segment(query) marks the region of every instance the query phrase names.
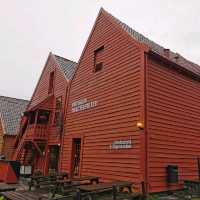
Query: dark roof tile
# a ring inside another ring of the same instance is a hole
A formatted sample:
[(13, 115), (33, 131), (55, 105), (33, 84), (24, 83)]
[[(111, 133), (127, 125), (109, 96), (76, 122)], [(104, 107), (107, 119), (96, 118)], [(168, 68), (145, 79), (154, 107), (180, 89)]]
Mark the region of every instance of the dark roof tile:
[(77, 65), (77, 63), (73, 61), (67, 59), (56, 55), (54, 54), (55, 57), (57, 62), (59, 65), (61, 69), (65, 75), (65, 77), (69, 80), (71, 80), (75, 72)]
[(3, 122), (4, 130), (5, 128), (5, 134), (12, 135), (16, 135), (17, 133), (17, 129), (19, 125), (22, 113), (24, 112), (28, 104), (28, 101), (26, 100), (18, 99), (9, 97), (1, 96), (0, 97), (0, 115)]

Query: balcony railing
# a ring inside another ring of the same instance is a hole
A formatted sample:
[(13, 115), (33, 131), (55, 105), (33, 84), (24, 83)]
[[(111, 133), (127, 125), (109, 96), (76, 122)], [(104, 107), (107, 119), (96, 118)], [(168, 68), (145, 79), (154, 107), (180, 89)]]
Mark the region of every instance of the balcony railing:
[(31, 139), (30, 140), (32, 139), (45, 140), (47, 139), (47, 125), (42, 125), (36, 124), (38, 125), (29, 125), (26, 130), (25, 135), (26, 133), (25, 139), (27, 140)]

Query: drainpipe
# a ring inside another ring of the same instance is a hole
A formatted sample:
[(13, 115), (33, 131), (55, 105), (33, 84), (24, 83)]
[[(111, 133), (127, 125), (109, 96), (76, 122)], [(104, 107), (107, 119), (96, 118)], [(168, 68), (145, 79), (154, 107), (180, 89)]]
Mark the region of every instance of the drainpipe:
[(145, 182), (144, 180), (145, 196), (147, 197), (149, 193), (149, 171), (148, 166), (149, 162), (148, 149), (149, 138), (147, 130), (148, 130), (147, 112), (147, 62), (148, 57), (147, 53), (144, 53), (144, 116), (145, 126), (144, 130), (145, 144)]
[(65, 127), (64, 124), (65, 125), (67, 110), (68, 100), (69, 96), (70, 84), (70, 80), (69, 82), (67, 81), (66, 85), (66, 89), (64, 103), (63, 118), (63, 122), (62, 120), (63, 126), (62, 133), (61, 132), (61, 137), (60, 141), (61, 139), (59, 158), (59, 168), (58, 166), (60, 173), (62, 168), (63, 151), (64, 135), (65, 131)]

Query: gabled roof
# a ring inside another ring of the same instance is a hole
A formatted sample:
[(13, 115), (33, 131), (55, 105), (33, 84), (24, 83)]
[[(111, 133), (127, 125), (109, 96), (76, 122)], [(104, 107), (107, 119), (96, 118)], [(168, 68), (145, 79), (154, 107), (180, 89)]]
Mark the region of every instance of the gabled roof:
[(102, 12), (105, 14), (117, 24), (136, 41), (149, 47), (151, 51), (163, 57), (164, 57), (170, 61), (175, 63), (179, 65), (185, 69), (185, 70), (189, 71), (198, 76), (200, 76), (200, 66), (188, 60), (179, 54), (169, 50), (169, 56), (166, 56), (165, 52), (166, 50), (167, 49), (163, 47), (147, 38), (141, 34), (134, 30), (126, 24), (122, 22), (118, 19), (103, 9), (102, 8)]
[(75, 62), (62, 57), (54, 54), (54, 56), (58, 64), (63, 72), (65, 76), (68, 80), (71, 80), (75, 72), (77, 65), (77, 63)]
[(20, 121), (22, 114), (25, 110), (28, 104), (28, 101), (26, 100), (18, 99), (9, 97), (1, 96), (0, 97), (0, 115), (3, 123), (3, 127), (5, 132), (5, 134), (12, 135), (16, 135), (17, 133), (17, 129), (19, 126)]

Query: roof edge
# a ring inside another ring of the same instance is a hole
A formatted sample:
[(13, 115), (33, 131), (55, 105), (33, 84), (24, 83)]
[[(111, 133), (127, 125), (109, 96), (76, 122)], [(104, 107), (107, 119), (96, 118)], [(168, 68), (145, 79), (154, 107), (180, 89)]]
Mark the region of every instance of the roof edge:
[(54, 60), (59, 67), (59, 69), (68, 83), (70, 81), (66, 76), (66, 75), (62, 69), (59, 62), (57, 61), (56, 57), (58, 57), (65, 60), (69, 62), (71, 62), (77, 65), (78, 63), (69, 59), (63, 57), (52, 53), (51, 55)]
[(56, 54), (54, 54), (52, 53), (53, 56), (59, 57), (67, 61), (68, 61), (72, 62), (76, 64), (78, 63), (70, 59), (60, 56)]
[(195, 80), (196, 80), (200, 81), (200, 75), (197, 74), (193, 72), (192, 71), (185, 68), (181, 65), (178, 63), (174, 62), (171, 60), (167, 58), (152, 50), (151, 49), (148, 53), (148, 55), (153, 56), (167, 63), (171, 64), (176, 67), (176, 70), (182, 71), (182, 72), (186, 77), (186, 75), (189, 76)]
[(29, 102), (29, 100), (25, 99), (12, 97), (8, 96), (0, 95), (0, 98), (3, 97), (17, 100), (25, 101)]
[(119, 23), (118, 24), (116, 20), (118, 20), (118, 19), (108, 12), (103, 8), (100, 9), (100, 10), (100, 14), (101, 12), (109, 21), (111, 23), (123, 34), (129, 37), (127, 38), (130, 38), (130, 41), (134, 42), (138, 47), (143, 49), (143, 51), (147, 53), (148, 52), (150, 51), (149, 45), (148, 47), (147, 45), (140, 42), (136, 40), (128, 33), (124, 30), (122, 28)]

